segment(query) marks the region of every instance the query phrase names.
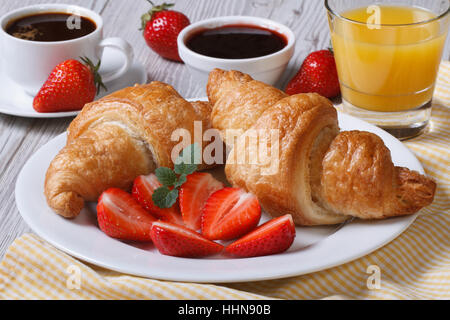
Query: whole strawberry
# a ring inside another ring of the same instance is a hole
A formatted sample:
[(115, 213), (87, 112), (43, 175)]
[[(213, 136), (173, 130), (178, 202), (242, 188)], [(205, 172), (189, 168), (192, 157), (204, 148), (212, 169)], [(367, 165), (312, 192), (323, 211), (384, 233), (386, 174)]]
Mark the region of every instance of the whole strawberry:
[(98, 72), (100, 66), (100, 62), (95, 66), (88, 58), (80, 58), (85, 64), (75, 60), (67, 60), (60, 64), (53, 70), (48, 79), (38, 93), (33, 102), (33, 107), (37, 112), (44, 113), (81, 110), (85, 104), (93, 101), (97, 93), (100, 89), (105, 87)]
[(150, 1), (149, 1), (152, 6), (151, 10), (142, 16), (142, 28), (144, 37), (149, 47), (158, 54), (164, 58), (175, 61), (182, 61), (179, 55), (177, 41), (178, 36), (181, 31), (190, 24), (189, 19), (182, 13), (168, 9), (174, 6), (174, 4), (163, 3), (162, 5), (156, 6)]
[(333, 98), (340, 95), (340, 88), (337, 70), (334, 56), (332, 51), (328, 50), (321, 50), (310, 54), (306, 59), (297, 75), (291, 80), (286, 89), (287, 94), (292, 95), (302, 93), (317, 93), (328, 98)]

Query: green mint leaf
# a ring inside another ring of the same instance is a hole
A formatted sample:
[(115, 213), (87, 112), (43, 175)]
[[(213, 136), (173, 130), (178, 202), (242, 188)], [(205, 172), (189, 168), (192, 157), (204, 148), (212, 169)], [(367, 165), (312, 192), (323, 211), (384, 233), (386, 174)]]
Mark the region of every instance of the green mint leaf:
[[(187, 176), (196, 172), (201, 161), (201, 147), (196, 143), (184, 149), (175, 163), (174, 171), (168, 168), (162, 167), (157, 169), (155, 173), (159, 181), (163, 186), (155, 191), (152, 196), (152, 200), (157, 207), (163, 209), (172, 207), (177, 201), (179, 194), (179, 188), (185, 183), (187, 182)], [(173, 190), (168, 189), (173, 186)]]
[(155, 174), (159, 181), (163, 186), (168, 187), (173, 186), (177, 181), (177, 175), (171, 169), (163, 167), (156, 169)]
[(179, 179), (177, 183), (173, 186), (176, 188), (180, 188), (183, 184), (187, 182), (187, 175), (183, 174), (182, 174)]
[(198, 167), (196, 164), (188, 164), (183, 163), (175, 165), (175, 173), (179, 175), (189, 175), (197, 171)]
[(153, 203), (158, 207), (162, 209), (165, 209), (170, 208), (175, 204), (177, 200), (179, 195), (179, 191), (176, 189), (171, 190), (167, 187), (162, 187), (157, 189), (156, 189), (152, 196)]
[(167, 199), (170, 192), (171, 192), (169, 188), (167, 187), (162, 187), (157, 189), (156, 189), (152, 196), (153, 203), (158, 207), (162, 209), (169, 208), (172, 206), (167, 206), (167, 202), (166, 199)]
[(179, 193), (178, 189), (174, 189), (170, 191), (166, 199), (166, 204), (167, 208), (171, 208), (176, 202), (178, 198), (179, 194)]

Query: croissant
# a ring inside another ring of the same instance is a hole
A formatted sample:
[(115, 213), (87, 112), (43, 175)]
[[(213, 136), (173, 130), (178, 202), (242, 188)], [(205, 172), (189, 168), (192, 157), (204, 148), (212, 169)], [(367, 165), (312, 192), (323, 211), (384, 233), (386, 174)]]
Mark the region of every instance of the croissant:
[(82, 210), (86, 201), (96, 201), (103, 191), (111, 187), (129, 189), (137, 176), (149, 174), (161, 166), (173, 168), (172, 154), (177, 142), (171, 140), (172, 133), (179, 129), (185, 129), (194, 137), (194, 121), (200, 121), (205, 129), (211, 128), (210, 119), (211, 105), (206, 102), (187, 102), (169, 85), (159, 82), (154, 82), (146, 85), (139, 85), (121, 90), (95, 102), (86, 105), (69, 127), (67, 145), (52, 162), (46, 174), (44, 192), (49, 206), (57, 213), (67, 218), (75, 218)]
[[(436, 187), (434, 182), (416, 172), (393, 166), (390, 151), (379, 137), (367, 132), (340, 132), (337, 111), (329, 100), (317, 94), (302, 94), (289, 96), (274, 88), (254, 80), (249, 76), (236, 71), (225, 71), (217, 69), (210, 74), (207, 90), (209, 100), (213, 107), (211, 120), (213, 127), (219, 130), (230, 151), (225, 170), (229, 182), (256, 195), (264, 209), (274, 217), (291, 213), (296, 224), (304, 226), (339, 224), (353, 217), (364, 219), (378, 219), (411, 214), (432, 203)], [(237, 137), (229, 134), (230, 129), (241, 131)], [(261, 150), (266, 150), (272, 161), (261, 155)]]

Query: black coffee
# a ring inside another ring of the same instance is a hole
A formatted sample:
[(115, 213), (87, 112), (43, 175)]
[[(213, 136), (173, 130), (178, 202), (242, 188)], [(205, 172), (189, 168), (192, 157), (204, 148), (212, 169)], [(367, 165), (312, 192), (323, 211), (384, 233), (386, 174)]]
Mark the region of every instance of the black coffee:
[(75, 16), (65, 13), (55, 13), (41, 13), (27, 16), (11, 21), (6, 28), (6, 32), (14, 37), (26, 40), (44, 42), (53, 42), (71, 40), (83, 37), (95, 31), (97, 27), (95, 23), (88, 18), (80, 16)]

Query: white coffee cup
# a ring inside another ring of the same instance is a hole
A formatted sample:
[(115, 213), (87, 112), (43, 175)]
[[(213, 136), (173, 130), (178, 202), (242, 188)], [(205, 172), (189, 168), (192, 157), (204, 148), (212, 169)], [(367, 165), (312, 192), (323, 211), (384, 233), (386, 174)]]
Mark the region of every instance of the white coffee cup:
[[(103, 20), (101, 16), (91, 10), (78, 6), (62, 4), (43, 4), (21, 8), (8, 13), (0, 18), (0, 56), (3, 62), (2, 67), (4, 73), (13, 81), (20, 86), (30, 95), (36, 95), (54, 68), (59, 64), (66, 60), (86, 57), (96, 63), (102, 58), (104, 47), (112, 47), (120, 50), (124, 55), (124, 63), (118, 69), (102, 75), (103, 82), (109, 82), (122, 76), (130, 69), (133, 59), (133, 50), (129, 43), (120, 38), (103, 38)], [(19, 39), (9, 34), (5, 31), (9, 23), (23, 17), (48, 12), (68, 13), (74, 17), (86, 17), (95, 23), (97, 27), (95, 31), (85, 36), (71, 40), (52, 42), (42, 42)]]

